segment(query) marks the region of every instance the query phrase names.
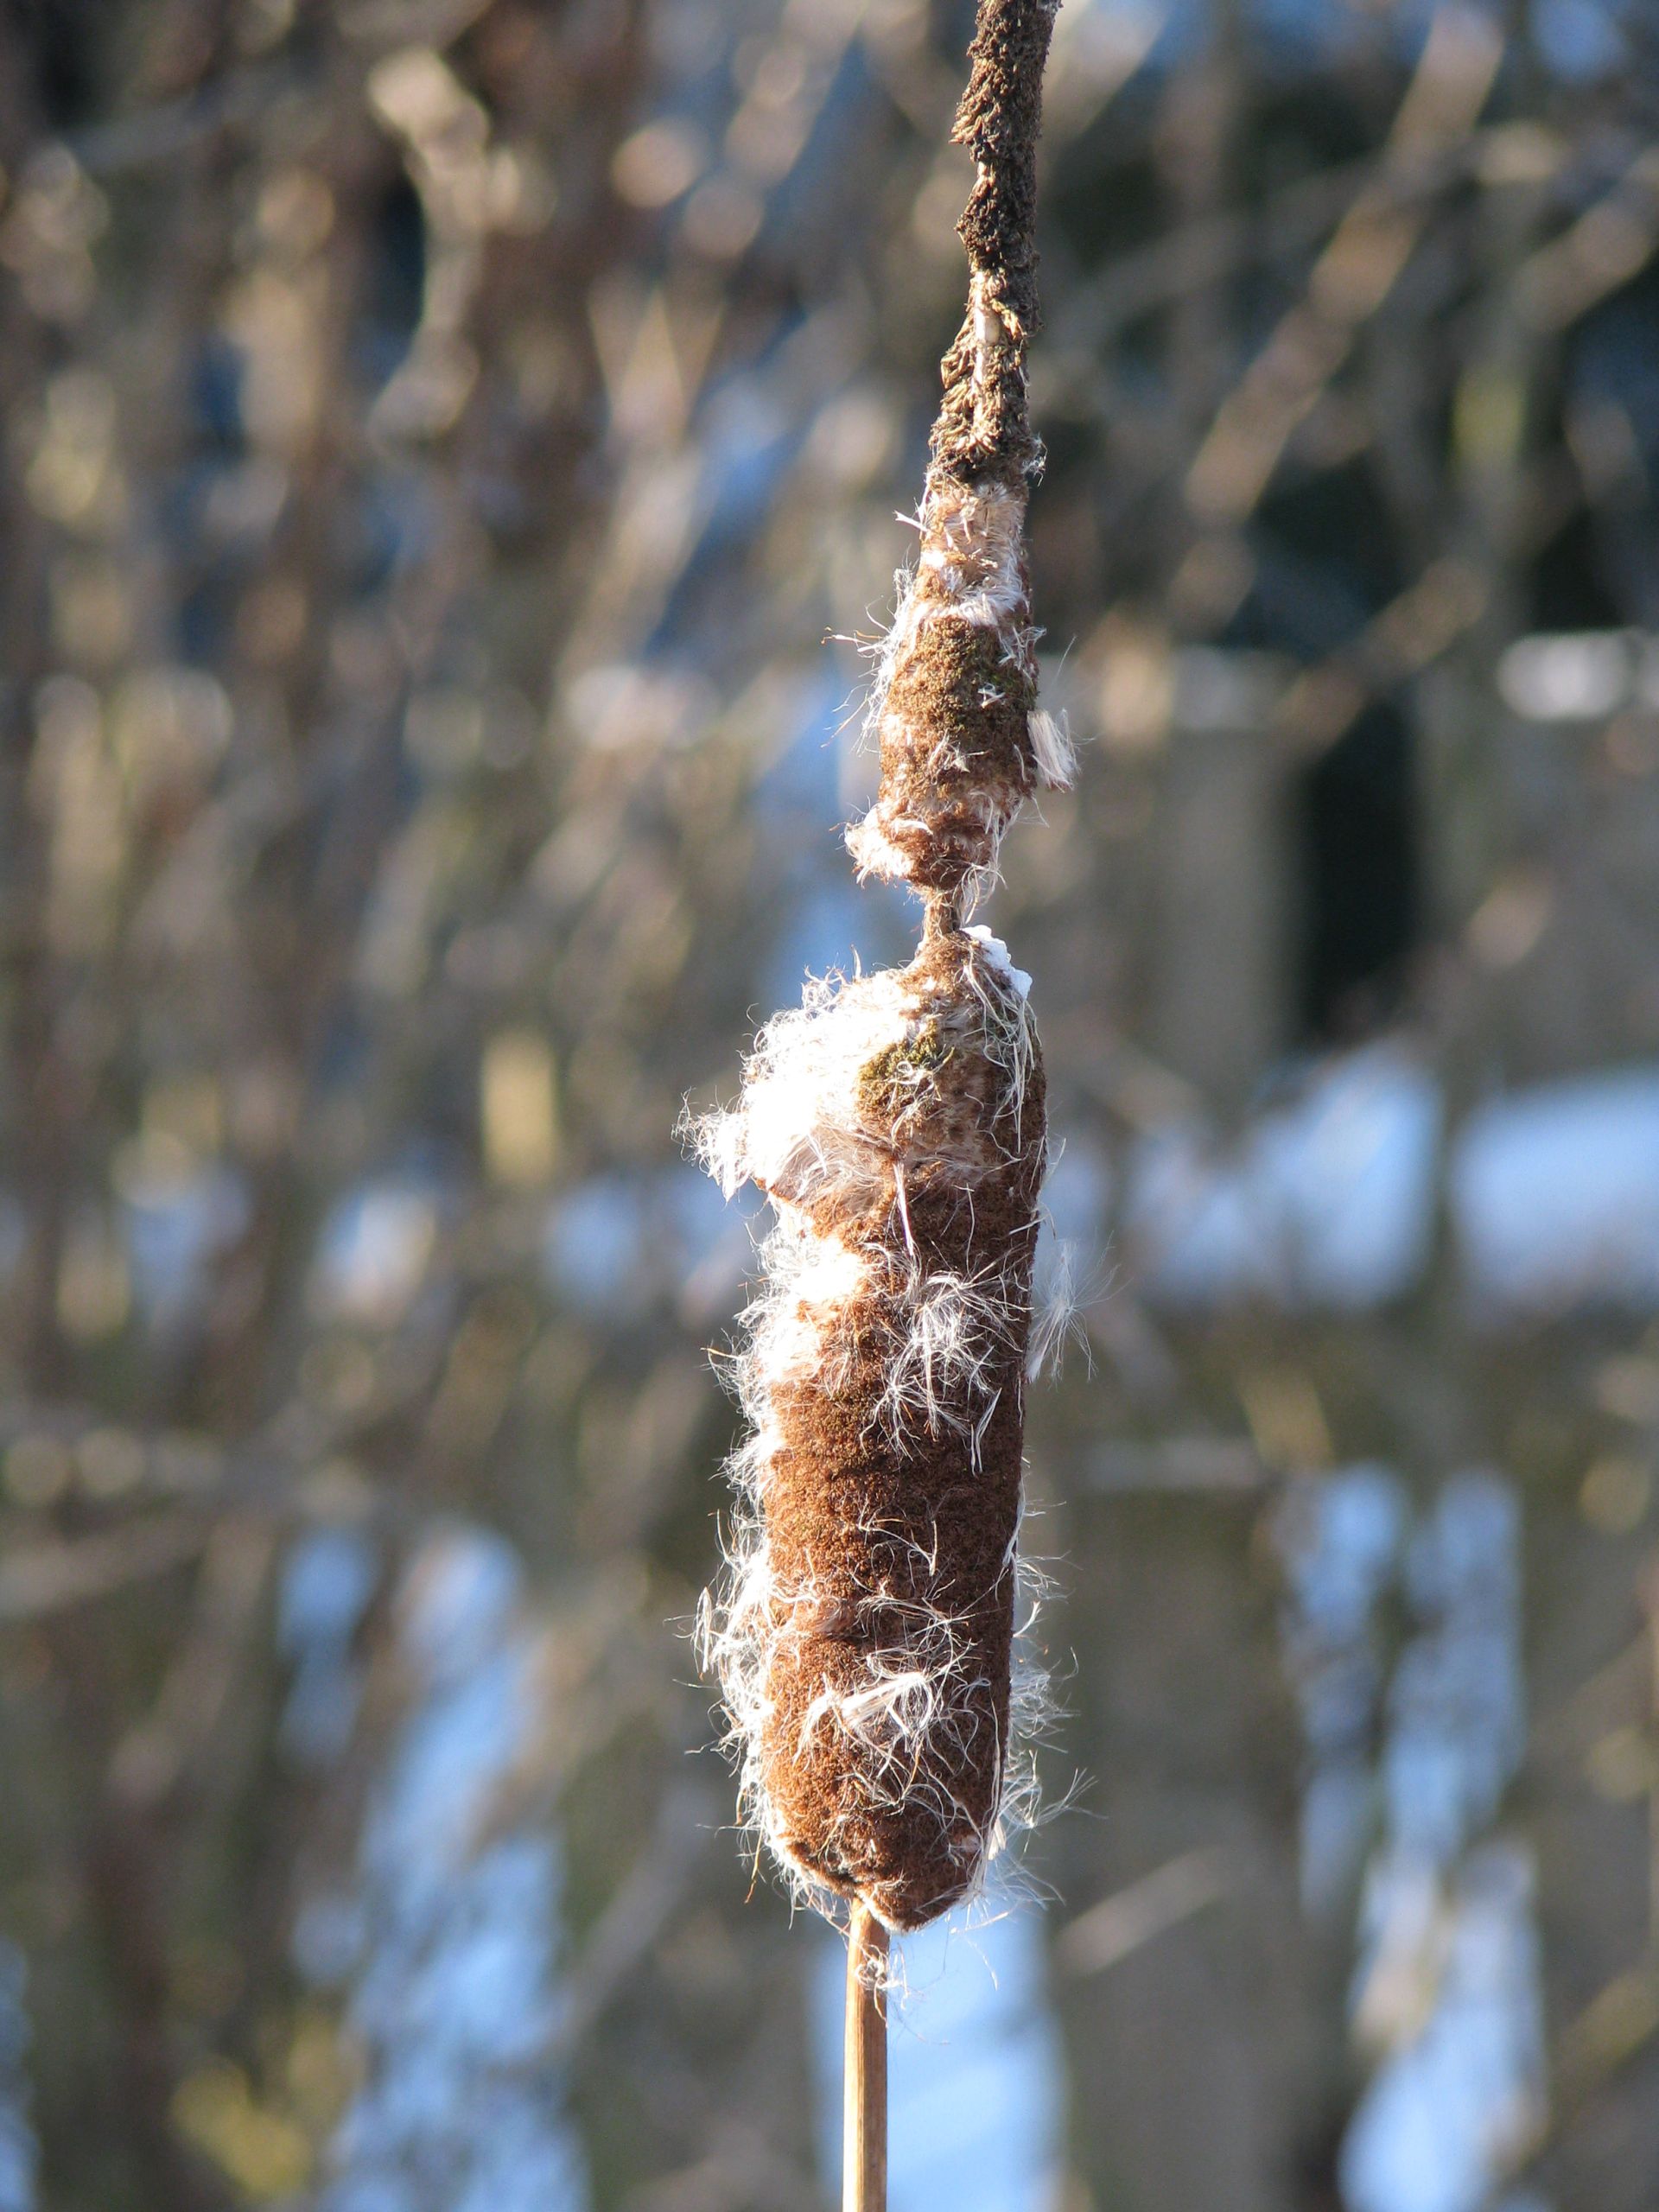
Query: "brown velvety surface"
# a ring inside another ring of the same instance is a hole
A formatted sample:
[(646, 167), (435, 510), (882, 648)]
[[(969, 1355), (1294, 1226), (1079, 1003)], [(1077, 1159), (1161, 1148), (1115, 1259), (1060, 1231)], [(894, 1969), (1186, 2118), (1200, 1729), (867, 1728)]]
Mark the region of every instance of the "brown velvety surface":
[[(1030, 1274), (1046, 1135), (1041, 1065), (1033, 1060), (1017, 1109), (1007, 1072), (974, 1035), (969, 941), (954, 932), (928, 941), (911, 970), (944, 1014), (931, 1042), (928, 1008), (918, 1020), (925, 1077), (901, 1087), (880, 1066), (864, 1086), (866, 1106), (900, 1105), (889, 1125), (895, 1165), (904, 1178), (907, 1246), (895, 1178), (886, 1208), (861, 1224), (836, 1224), (844, 1240), (874, 1243), (898, 1269), (913, 1255), (924, 1274), (999, 1272), (1007, 1289), (1006, 1322), (979, 1389), (963, 1385), (955, 1412), (969, 1427), (985, 1421), (976, 1451), (959, 1427), (912, 1414), (895, 1439), (882, 1417), (882, 1389), (906, 1319), (881, 1285), (842, 1308), (818, 1374), (840, 1376), (834, 1390), (819, 1380), (776, 1390), (772, 1405), (782, 1443), (765, 1502), (777, 1597), (764, 1757), (766, 1788), (785, 1849), (821, 1882), (865, 1897), (892, 1926), (915, 1927), (945, 1909), (972, 1884), (998, 1798), (1007, 1728)], [(938, 1675), (937, 1711), (896, 1770), (881, 1751), (809, 1712), (824, 1690), (856, 1696), (884, 1673), (939, 1666), (941, 1621), (949, 1623), (951, 1664)]]
[[(876, 714), (881, 744), (880, 794), (852, 842), (864, 868), (910, 881), (928, 896), (927, 933), (907, 977), (921, 1001), (903, 1041), (874, 1053), (857, 1083), (857, 1135), (878, 1170), (810, 1200), (811, 1177), (769, 1194), (867, 1262), (860, 1287), (830, 1314), (816, 1309), (817, 1355), (770, 1389), (766, 1423), (776, 1440), (762, 1496), (771, 1586), (760, 1757), (772, 1842), (803, 1871), (905, 1929), (930, 1920), (972, 1887), (995, 1822), (1007, 1745), (1030, 1280), (1046, 1135), (1041, 1065), (1027, 1011), (956, 923), (1037, 777), (1030, 733), (1037, 676), (1021, 534), (1026, 486), (1041, 460), (1027, 409), (1025, 352), (1037, 317), (1033, 229), (1041, 79), (1057, 0), (980, 0), (971, 76), (955, 133), (974, 153), (977, 178), (960, 228), (973, 272), (967, 321), (948, 356), (924, 510), (922, 553)], [(919, 1382), (914, 1369), (937, 1325), (942, 1345)]]
[(1013, 482), (1033, 472), (1040, 458), (1027, 409), (1023, 353), (1039, 322), (1034, 237), (1036, 165), (1043, 74), (1058, 0), (981, 0), (969, 81), (952, 133), (975, 156), (977, 178), (958, 229), (973, 271), (983, 279), (1010, 328), (990, 382), (975, 385), (976, 345), (972, 315), (944, 361), (944, 401), (932, 436), (936, 465), (961, 480), (995, 474)]
[(924, 518), (924, 559), (912, 593), (925, 610), (890, 676), (880, 707), (881, 786), (873, 818), (884, 842), (862, 864), (928, 893), (954, 897), (976, 872), (994, 869), (1000, 840), (1036, 781), (1028, 725), (1036, 696), (1036, 671), (1023, 555), (1016, 595), (1003, 579), (996, 620), (978, 624), (931, 608), (977, 591), (995, 563), (996, 531), (983, 529), (986, 509), (998, 497), (1023, 504), (1027, 481), (1039, 471), (1042, 453), (1031, 429), (1026, 381), (1026, 352), (1038, 321), (1034, 227), (1042, 79), (1058, 0), (980, 0), (969, 79), (953, 133), (974, 155), (976, 179), (959, 227), (972, 272), (967, 318), (942, 365), (944, 396), (933, 431)]
[(906, 880), (926, 890), (954, 890), (976, 868), (993, 865), (1001, 835), (1035, 782), (1027, 729), (1037, 688), (1026, 654), (1002, 632), (948, 613), (925, 622), (893, 672), (881, 720), (881, 785), (877, 815), (885, 836), (905, 856)]

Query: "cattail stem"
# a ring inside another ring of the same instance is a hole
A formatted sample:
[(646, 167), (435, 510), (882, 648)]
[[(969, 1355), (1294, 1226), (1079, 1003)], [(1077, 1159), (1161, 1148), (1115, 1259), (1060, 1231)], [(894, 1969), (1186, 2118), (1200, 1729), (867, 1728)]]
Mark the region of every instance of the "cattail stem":
[[(974, 156), (976, 181), (961, 230), (971, 266), (968, 316), (942, 368), (945, 391), (920, 513), (919, 548), (880, 659), (868, 720), (882, 753), (877, 804), (847, 834), (861, 874), (906, 883), (926, 902), (922, 945), (906, 968), (824, 977), (760, 1033), (737, 1103), (694, 1126), (699, 1149), (729, 1194), (752, 1180), (772, 1203), (774, 1222), (734, 1376), (752, 1431), (729, 1465), (741, 1502), (725, 1585), (703, 1613), (704, 1649), (721, 1678), (742, 1763), (742, 1804), (799, 1895), (871, 1908), (887, 1929), (914, 1929), (974, 1893), (1027, 1798), (1022, 1762), (1012, 1790), (1008, 1752), (1032, 1716), (1031, 1685), (1013, 1683), (1025, 1382), (1046, 1126), (1042, 1061), (1023, 975), (990, 931), (969, 924), (976, 899), (995, 880), (1001, 836), (1038, 789), (1068, 786), (1073, 766), (1063, 724), (1039, 709), (1024, 527), (1027, 486), (1041, 459), (1027, 414), (1024, 356), (1036, 317), (1033, 226), (1041, 72), (1058, 0), (981, 0), (971, 78), (957, 129)], [(881, 2202), (881, 1933), (863, 1910), (854, 1918), (849, 2018), (849, 2208)]]
[(886, 1965), (888, 1931), (861, 1902), (853, 1907), (849, 1929), (846, 1999), (842, 2212), (886, 2212), (887, 2087)]

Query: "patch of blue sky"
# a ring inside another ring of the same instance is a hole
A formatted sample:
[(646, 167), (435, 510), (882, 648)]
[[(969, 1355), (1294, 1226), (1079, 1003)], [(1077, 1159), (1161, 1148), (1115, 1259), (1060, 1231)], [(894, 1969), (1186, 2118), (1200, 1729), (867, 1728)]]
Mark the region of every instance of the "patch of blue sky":
[(522, 1610), (523, 1574), (512, 1548), (493, 1532), (457, 1524), (429, 1536), (408, 1567), (395, 1609), (399, 1656), (412, 1703), (370, 1802), (353, 1897), (327, 1901), (327, 1927), (299, 1930), (335, 1976), (344, 1945), (360, 1944), (347, 2014), (365, 2055), (365, 2077), (331, 2145), (332, 2177), (320, 2200), (328, 2212), (586, 2212), (585, 2160), (543, 2059), (561, 2014), (558, 1957), (563, 1874), (556, 1838), (535, 1817), (496, 1827), (494, 1819), (543, 1726), (537, 1638)]
[(312, 1280), (313, 1301), (328, 1316), (370, 1325), (390, 1326), (400, 1319), (424, 1281), (438, 1227), (439, 1199), (436, 1184), (423, 1176), (393, 1174), (365, 1180), (335, 1203), (325, 1219), (319, 1239)]
[(134, 1293), (138, 1305), (153, 1325), (163, 1325), (190, 1309), (204, 1290), (206, 1274), (213, 1259), (236, 1240), (246, 1224), (250, 1202), (245, 1179), (227, 1164), (202, 1163), (184, 1174), (135, 1173), (124, 1180), (125, 1218)]
[(1491, 1830), (1525, 1751), (1526, 1722), (1521, 1640), (1520, 1512), (1512, 1486), (1497, 1473), (1474, 1469), (1449, 1478), (1404, 1548), (1402, 1574), (1413, 1627), (1390, 1682), (1381, 1766), (1381, 1834), (1363, 1883), (1351, 2011), (1357, 2042), (1376, 2060), (1342, 2145), (1338, 2171), (1346, 2212), (1484, 2212), (1496, 2202), (1520, 2212), (1523, 2201), (1502, 2198), (1502, 2181), (1534, 2141), (1544, 2110), (1546, 2069), (1532, 1856), (1519, 1838)]
[(346, 1748), (360, 1702), (363, 1673), (353, 1650), (354, 1639), (378, 1586), (381, 1567), (375, 1544), (365, 1530), (349, 1526), (324, 1526), (305, 1530), (291, 1545), (283, 1563), (277, 1592), (277, 1648), (292, 1669), (281, 1724), (283, 1739), (290, 1754), (306, 1764), (325, 1765), (340, 1758)]
[(1300, 1811), (1299, 1868), (1303, 1904), (1313, 1914), (1329, 1914), (1351, 1893), (1373, 1829), (1379, 1796), (1370, 1754), (1384, 1679), (1378, 1612), (1399, 1569), (1408, 1520), (1407, 1493), (1397, 1476), (1379, 1463), (1362, 1463), (1292, 1483), (1277, 1516), (1276, 1533), (1287, 1588), (1280, 1625), (1286, 1667), (1298, 1706), (1306, 1751)]
[[(1345, 48), (1375, 41), (1379, 29), (1408, 43), (1426, 27), (1427, 10), (1419, 0), (1396, 0), (1393, 7), (1362, 7), (1338, 0), (1244, 0), (1239, 10), (1244, 34), (1271, 47), (1285, 60), (1325, 61)], [(1166, 68), (1186, 61), (1212, 38), (1217, 15), (1211, 0), (1170, 0), (1163, 10), (1164, 25), (1147, 57), (1153, 69)], [(1104, 12), (1141, 12), (1141, 0), (1093, 0), (1094, 7)]]
[[(1387, 41), (1404, 63), (1414, 64), (1437, 9), (1436, 0), (1398, 0), (1380, 6), (1353, 0), (1243, 0), (1243, 29), (1285, 66), (1328, 66), (1332, 60)], [(1535, 0), (1531, 27), (1535, 49), (1546, 69), (1568, 81), (1593, 81), (1628, 63), (1629, 45), (1621, 23), (1631, 12), (1632, 0)], [(1209, 0), (1169, 0), (1160, 34), (1148, 52), (1147, 63), (1156, 71), (1186, 61), (1211, 35), (1216, 13)], [(1104, 15), (1142, 13), (1145, 0), (1085, 0), (1090, 11)], [(1496, 19), (1499, 10), (1489, 6), (1484, 11)]]
[(1532, 36), (1546, 67), (1566, 80), (1589, 82), (1606, 76), (1628, 63), (1630, 49), (1619, 20), (1630, 11), (1625, 6), (1605, 4), (1605, 0), (1534, 0), (1531, 20)]
[(1392, 1829), (1402, 1848), (1445, 1864), (1494, 1815), (1525, 1750), (1526, 1726), (1520, 1632), (1520, 1511), (1511, 1487), (1497, 1474), (1471, 1470), (1449, 1478), (1405, 1556), (1407, 1591), (1426, 1627), (1402, 1650), (1390, 1689), (1390, 1726), (1383, 1770)]
[[(966, 1924), (960, 1910), (897, 1943), (906, 1993), (894, 2000), (889, 2031), (889, 2212), (1049, 2212), (1058, 2198), (1065, 2090), (1062, 2043), (1047, 1997), (1046, 1959), (1039, 1914), (1024, 1908), (981, 1927)], [(810, 1992), (823, 2172), (831, 2190), (839, 2172), (845, 1948), (827, 1933), (818, 1938)]]
[(284, 1656), (294, 1657), (321, 1644), (338, 1649), (349, 1643), (362, 1620), (379, 1576), (374, 1544), (362, 1530), (346, 1527), (326, 1526), (308, 1530), (293, 1545), (285, 1563), (277, 1600), (277, 1643)]
[(836, 176), (847, 161), (858, 159), (858, 143), (866, 130), (871, 104), (880, 93), (861, 42), (856, 38), (847, 42), (801, 149), (786, 173), (767, 196), (767, 229), (780, 241), (798, 226), (822, 226), (823, 209), (837, 205)]
[(1544, 2061), (1539, 1943), (1533, 1916), (1534, 1875), (1529, 1859), (1521, 1847), (1500, 1839), (1471, 1853), (1459, 1870), (1436, 1930), (1432, 2001), (1424, 2026), (1383, 2060), (1363, 2095), (1341, 2148), (1338, 2177), (1347, 2212), (1541, 2212), (1535, 2197), (1501, 2195), (1502, 2178), (1528, 2146), (1541, 2114)]
[(759, 985), (766, 1006), (784, 1007), (799, 1003), (804, 978), (839, 972), (847, 976), (882, 964), (878, 943), (885, 934), (873, 925), (876, 920), (870, 900), (850, 883), (826, 880), (796, 898), (769, 946)]
[(716, 543), (748, 532), (766, 512), (791, 462), (801, 439), (802, 424), (772, 388), (765, 368), (737, 372), (714, 388), (702, 412), (698, 429), (707, 513), (705, 543)]
[(36, 2212), (39, 2149), (30, 2115), (28, 2060), (31, 2035), (26, 2006), (27, 1970), (22, 1954), (9, 1942), (0, 1938), (0, 2212)]
[(1085, 1309), (1104, 1290), (1107, 1237), (1114, 1185), (1112, 1166), (1102, 1147), (1084, 1131), (1050, 1131), (1050, 1166), (1043, 1188), (1039, 1238), (1033, 1268), (1033, 1285), (1038, 1308), (1067, 1300)]
[(649, 1295), (646, 1192), (639, 1179), (617, 1172), (593, 1176), (561, 1194), (550, 1208), (543, 1243), (543, 1267), (553, 1289), (576, 1310), (602, 1318), (622, 1319), (640, 1310)]
[(843, 750), (854, 741), (845, 689), (828, 669), (804, 680), (790, 707), (793, 732), (778, 749), (753, 785), (751, 804), (756, 817), (772, 825), (798, 820), (805, 840), (822, 844), (827, 825), (836, 822), (840, 809)]

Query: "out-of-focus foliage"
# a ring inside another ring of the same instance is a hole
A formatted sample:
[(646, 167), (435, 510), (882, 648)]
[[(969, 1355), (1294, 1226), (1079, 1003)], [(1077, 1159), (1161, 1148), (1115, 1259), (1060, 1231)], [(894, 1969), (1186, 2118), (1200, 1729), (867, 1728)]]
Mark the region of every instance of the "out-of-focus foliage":
[[(811, 2207), (825, 2202), (817, 1940), (747, 1884), (683, 1629), (715, 1558), (715, 1471), (732, 1424), (705, 1357), (742, 1299), (748, 1227), (677, 1154), (679, 1104), (729, 1088), (748, 1023), (826, 966), (900, 952), (913, 917), (852, 880), (834, 832), (868, 791), (856, 692), (904, 551), (943, 349), (959, 318), (964, 155), (946, 144), (972, 10), (918, 0), (14, 0), (0, 41), (0, 2207), (189, 2212), (255, 2201), (359, 2212)], [(1658, 2152), (1653, 1486), (1659, 1423), (1659, 40), (1637, 0), (1417, 7), (1376, 0), (1065, 0), (1051, 80), (1035, 409), (1050, 463), (1032, 515), (1047, 701), (1088, 744), (1081, 786), (1014, 836), (989, 917), (1035, 977), (1059, 1135), (1046, 1279), (1076, 1274), (1089, 1344), (1035, 1421), (1033, 1547), (1063, 1556), (1048, 1638), (1076, 1663), (1065, 1758), (1094, 1779), (1034, 1856), (1061, 1901), (995, 1940), (1018, 2018), (905, 2061), (939, 2101), (896, 2116), (895, 2212), (1014, 2186), (995, 2155), (929, 2162), (928, 2143), (1027, 2145), (1032, 2206), (1643, 2212)]]

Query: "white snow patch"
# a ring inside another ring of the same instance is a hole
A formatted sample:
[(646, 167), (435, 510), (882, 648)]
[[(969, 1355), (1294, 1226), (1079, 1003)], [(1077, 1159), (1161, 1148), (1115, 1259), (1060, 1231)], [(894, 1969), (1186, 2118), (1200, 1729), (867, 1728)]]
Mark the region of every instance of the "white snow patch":
[(1426, 1267), (1431, 1243), (1442, 1103), (1433, 1078), (1404, 1047), (1387, 1043), (1327, 1063), (1315, 1072), (1294, 1103), (1262, 1117), (1228, 1153), (1198, 1124), (1173, 1122), (1138, 1141), (1128, 1155), (1125, 1221), (1148, 1294), (1172, 1306), (1210, 1306), (1255, 1294), (1290, 1306), (1370, 1307), (1406, 1293)]
[(1450, 1199), (1467, 1279), (1477, 1297), (1497, 1308), (1550, 1310), (1595, 1298), (1649, 1306), (1659, 1300), (1659, 1065), (1560, 1081), (1489, 1103), (1469, 1115), (1452, 1146)]
[(1028, 998), (1032, 982), (1031, 974), (1014, 967), (1007, 945), (984, 925), (969, 926), (966, 934), (978, 944), (997, 973), (1012, 982), (1022, 998)]
[(1498, 664), (1497, 688), (1504, 704), (1522, 719), (1541, 721), (1600, 721), (1611, 714), (1630, 695), (1636, 667), (1631, 639), (1620, 631), (1535, 634), (1518, 640), (1507, 649)]

